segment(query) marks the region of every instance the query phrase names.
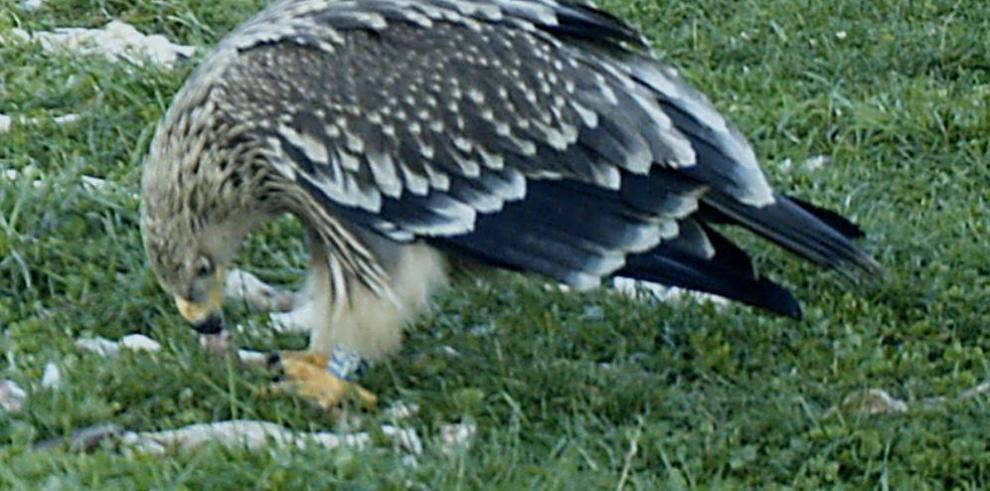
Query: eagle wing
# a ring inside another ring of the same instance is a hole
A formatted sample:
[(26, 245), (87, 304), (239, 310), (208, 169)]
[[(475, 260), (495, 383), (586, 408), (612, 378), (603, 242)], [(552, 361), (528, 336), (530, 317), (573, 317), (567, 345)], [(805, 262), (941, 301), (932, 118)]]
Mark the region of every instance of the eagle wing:
[(240, 52), (235, 61), (224, 67), (225, 97), (232, 107), (253, 109), (237, 118), (257, 122), (255, 132), (270, 144), (272, 166), (335, 216), (396, 241), (425, 240), (439, 248), (502, 267), (536, 272), (576, 287), (589, 287), (616, 272), (733, 296), (733, 291), (750, 286), (749, 301), (793, 316), (796, 305), (787, 293), (757, 277), (744, 253), (712, 230), (708, 221), (738, 222), (806, 257), (826, 265), (871, 268), (872, 261), (850, 244), (844, 234), (770, 188), (746, 139), (697, 92), (681, 81), (675, 70), (652, 58), (632, 28), (586, 4), (536, 0), (394, 0), (326, 1), (291, 0), (269, 8), (224, 41), (221, 48)]

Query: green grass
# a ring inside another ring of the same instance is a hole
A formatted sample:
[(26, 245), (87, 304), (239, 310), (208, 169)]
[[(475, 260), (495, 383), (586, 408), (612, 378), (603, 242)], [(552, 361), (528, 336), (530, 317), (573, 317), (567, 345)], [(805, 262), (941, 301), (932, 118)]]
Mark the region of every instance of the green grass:
[[(28, 44), (0, 44), (0, 113), (43, 118), (77, 112), (83, 120), (73, 125), (16, 125), (0, 138), (0, 168), (22, 170), (21, 181), (0, 180), (0, 375), (32, 390), (22, 413), (0, 413), (0, 489), (288, 489), (304, 487), (403, 488), (599, 489), (615, 487), (626, 470), (628, 488), (981, 488), (990, 486), (990, 398), (953, 399), (990, 376), (990, 278), (990, 54), (990, 6), (984, 1), (913, 0), (867, 1), (608, 0), (607, 8), (631, 20), (750, 136), (775, 184), (853, 217), (870, 232), (866, 245), (889, 271), (884, 283), (857, 287), (750, 241), (764, 271), (795, 288), (805, 305), (806, 319), (796, 323), (737, 306), (722, 309), (700, 302), (638, 302), (606, 292), (572, 295), (546, 290), (538, 280), (509, 277), (441, 297), (437, 310), (412, 328), (401, 352), (368, 372), (363, 382), (385, 400), (420, 404), (421, 411), (405, 423), (426, 439), (426, 451), (413, 467), (386, 444), (360, 451), (231, 450), (215, 446), (160, 457), (127, 454), (109, 446), (88, 454), (60, 450), (32, 451), (29, 444), (103, 421), (138, 430), (155, 430), (239, 417), (273, 421), (301, 431), (335, 429), (341, 422), (295, 399), (258, 394), (269, 376), (260, 370), (243, 372), (205, 357), (146, 266), (137, 224), (139, 166), (154, 124), (192, 66), (187, 63), (170, 72), (106, 62), (98, 58), (48, 54)], [(15, 27), (99, 26), (116, 17), (184, 44), (211, 45), (263, 2), (65, 0), (33, 13), (19, 11), (12, 0), (0, 0), (0, 37)], [(278, 222), (252, 238), (240, 258), (267, 279), (292, 283), (302, 270), (301, 245), (294, 222)], [(117, 336), (142, 332), (163, 343), (162, 352), (103, 359), (75, 352), (73, 341), (81, 335)], [(912, 407), (904, 414), (868, 416), (840, 404), (847, 395), (870, 387), (885, 389)], [(260, 315), (232, 308), (231, 318), (258, 329), (237, 334), (239, 344), (262, 349), (301, 348), (303, 337), (274, 337)], [(474, 421), (480, 432), (469, 450), (447, 457), (433, 444), (441, 424)], [(60, 363), (68, 385), (56, 391), (36, 387), (47, 361)], [(798, 163), (813, 155), (831, 155), (832, 163), (815, 172), (778, 166), (786, 158)], [(99, 192), (79, 186), (80, 175), (102, 176), (117, 185)], [(389, 420), (383, 411), (365, 413), (357, 429), (372, 430)], [(916, 402), (941, 395), (949, 401), (924, 407)]]

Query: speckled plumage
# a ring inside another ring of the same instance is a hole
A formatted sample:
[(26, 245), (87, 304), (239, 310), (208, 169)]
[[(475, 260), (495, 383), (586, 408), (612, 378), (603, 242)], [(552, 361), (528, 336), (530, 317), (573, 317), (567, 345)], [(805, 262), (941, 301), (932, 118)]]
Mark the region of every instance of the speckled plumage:
[[(345, 342), (378, 354), (381, 343), (358, 341), (374, 322), (401, 324), (425, 304), (434, 285), (442, 284), (448, 258), (537, 273), (577, 287), (595, 286), (601, 278), (618, 274), (713, 292), (790, 315), (800, 312), (790, 294), (754, 273), (747, 255), (715, 232), (713, 223), (739, 223), (809, 259), (830, 266), (874, 270), (874, 263), (847, 240), (859, 231), (838, 216), (772, 192), (746, 139), (671, 67), (658, 62), (632, 28), (587, 4), (539, 0), (290, 0), (275, 3), (227, 37), (184, 85), (158, 129), (144, 169), (142, 223), (147, 251), (163, 284), (175, 297), (200, 302), (209, 286), (206, 275), (230, 260), (240, 239), (259, 223), (283, 211), (298, 215), (308, 230), (313, 259), (308, 291), (313, 329), (361, 314), (346, 342), (323, 327), (327, 344)], [(394, 309), (395, 316), (369, 316), (361, 310)], [(419, 275), (429, 284), (412, 287)]]

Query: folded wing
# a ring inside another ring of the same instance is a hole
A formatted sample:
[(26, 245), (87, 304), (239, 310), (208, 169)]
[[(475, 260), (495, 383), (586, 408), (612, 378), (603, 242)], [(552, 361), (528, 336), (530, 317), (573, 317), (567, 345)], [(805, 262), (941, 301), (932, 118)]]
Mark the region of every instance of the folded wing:
[(535, 0), (363, 0), (359, 2), (288, 1), (262, 14), (224, 43), (241, 52), (237, 62), (224, 68), (235, 82), (228, 87), (226, 97), (280, 102), (250, 116), (274, 150), (271, 160), (274, 168), (335, 216), (398, 241), (424, 240), (449, 252), (510, 269), (535, 272), (577, 287), (595, 286), (601, 278), (616, 274), (712, 292), (788, 315), (800, 315), (798, 305), (785, 290), (756, 274), (747, 255), (711, 228), (717, 222), (737, 223), (814, 262), (841, 269), (875, 270), (875, 263), (848, 240), (855, 227), (836, 215), (772, 192), (748, 143), (702, 95), (685, 84), (674, 71), (647, 54), (634, 29), (587, 4)]

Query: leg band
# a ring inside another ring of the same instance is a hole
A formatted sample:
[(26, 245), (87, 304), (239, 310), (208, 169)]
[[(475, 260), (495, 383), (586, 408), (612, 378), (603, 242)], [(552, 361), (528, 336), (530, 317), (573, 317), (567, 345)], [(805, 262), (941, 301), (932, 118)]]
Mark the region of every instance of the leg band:
[(358, 377), (366, 365), (359, 354), (338, 346), (333, 349), (327, 361), (327, 370), (333, 375), (341, 379), (350, 381)]

